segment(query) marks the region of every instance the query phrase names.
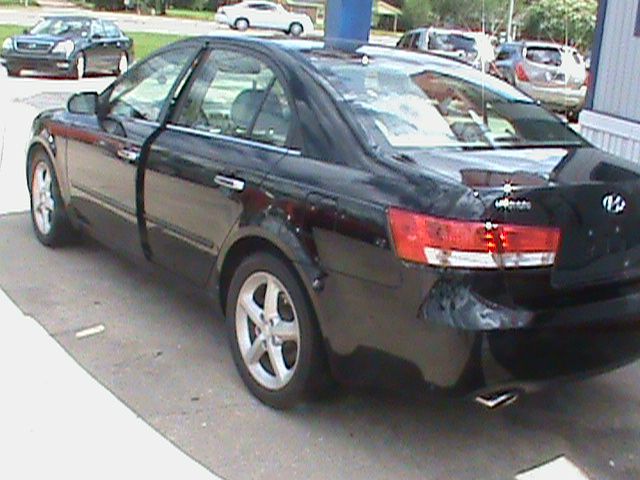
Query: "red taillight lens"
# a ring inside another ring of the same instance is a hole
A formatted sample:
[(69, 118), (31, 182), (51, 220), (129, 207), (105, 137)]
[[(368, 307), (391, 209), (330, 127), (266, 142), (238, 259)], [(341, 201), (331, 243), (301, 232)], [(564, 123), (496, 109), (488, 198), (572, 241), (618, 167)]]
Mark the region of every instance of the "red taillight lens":
[(537, 267), (553, 265), (560, 242), (560, 230), (556, 228), (497, 224), (490, 222), (462, 221), (439, 218), (415, 213), (395, 208), (389, 208), (388, 215), (397, 253), (402, 260), (444, 267), (473, 268), (496, 268)]
[(515, 67), (515, 71), (516, 77), (519, 81), (525, 82), (529, 82), (530, 80), (523, 63), (517, 63)]

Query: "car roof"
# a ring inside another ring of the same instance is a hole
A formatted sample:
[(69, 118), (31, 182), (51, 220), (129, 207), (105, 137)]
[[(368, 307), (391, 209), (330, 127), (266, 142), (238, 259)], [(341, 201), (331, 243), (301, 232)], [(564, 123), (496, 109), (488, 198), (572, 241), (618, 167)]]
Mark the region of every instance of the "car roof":
[(81, 15), (57, 14), (52, 15), (45, 15), (43, 18), (47, 20), (62, 20), (71, 21), (73, 20), (92, 21), (100, 20), (96, 17)]

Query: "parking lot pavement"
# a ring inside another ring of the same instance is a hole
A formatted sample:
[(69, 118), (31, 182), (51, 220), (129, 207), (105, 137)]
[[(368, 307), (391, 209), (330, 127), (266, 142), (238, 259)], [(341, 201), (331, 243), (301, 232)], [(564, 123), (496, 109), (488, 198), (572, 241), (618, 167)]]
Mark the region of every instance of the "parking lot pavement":
[[(527, 396), (504, 410), (488, 412), (466, 400), (427, 396), (400, 396), (398, 392), (384, 393), (343, 391), (324, 401), (307, 404), (291, 412), (277, 412), (260, 405), (243, 387), (229, 354), (221, 313), (200, 293), (161, 271), (127, 262), (91, 241), (56, 250), (45, 249), (35, 241), (28, 213), (0, 215), (0, 287), (27, 316), (34, 318), (80, 365), (142, 419), (185, 452), (227, 480), (280, 477), (314, 479), (505, 479), (564, 454), (594, 479), (627, 480), (640, 477), (640, 365), (636, 364), (605, 376)], [(75, 421), (103, 414), (106, 407), (92, 397), (80, 396), (84, 380), (64, 383), (57, 375), (59, 363), (50, 363), (39, 350), (43, 332), (33, 338), (0, 332), (0, 338), (12, 344), (0, 361), (1, 375), (18, 380), (44, 373), (44, 391), (27, 390), (2, 412), (8, 418), (26, 404), (36, 412), (35, 423), (48, 421), (62, 432), (65, 421), (54, 422), (51, 408), (35, 401), (67, 403), (78, 409)], [(94, 89), (94, 82), (107, 82), (111, 79), (90, 79), (85, 82), (0, 78), (0, 91), (10, 103), (30, 104), (29, 117), (39, 108), (63, 103), (68, 91)], [(24, 194), (23, 153), (27, 122), (18, 127), (14, 114), (6, 122), (12, 133), (4, 138), (5, 150), (16, 152), (3, 158), (0, 175), (14, 171), (18, 184), (12, 194), (0, 189), (1, 201), (16, 192)], [(45, 433), (21, 444), (2, 448), (25, 461), (35, 448), (51, 442), (63, 452), (57, 460), (57, 466), (73, 461), (74, 444)], [(98, 442), (95, 449), (107, 455), (90, 457), (96, 462), (119, 462)], [(127, 442), (128, 429), (106, 437), (113, 442)], [(87, 431), (70, 429), (92, 446)]]

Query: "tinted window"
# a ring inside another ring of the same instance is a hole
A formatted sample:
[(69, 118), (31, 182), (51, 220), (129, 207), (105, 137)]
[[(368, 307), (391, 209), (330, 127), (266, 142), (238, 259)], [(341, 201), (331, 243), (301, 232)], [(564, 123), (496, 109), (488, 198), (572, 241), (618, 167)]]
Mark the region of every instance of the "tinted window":
[(150, 58), (129, 71), (125, 77), (114, 88), (111, 93), (109, 103), (109, 113), (121, 117), (139, 119), (150, 121), (158, 121), (161, 111), (174, 84), (185, 66), (192, 58), (190, 51), (183, 49), (175, 49)]
[(217, 134), (243, 138), (249, 138), (274, 145), (283, 146), (286, 141), (290, 124), (291, 112), (285, 91), (271, 69), (253, 57), (235, 52), (220, 50), (212, 53), (194, 83), (175, 123), (185, 126)]
[(471, 52), (476, 50), (476, 43), (474, 39), (457, 34), (453, 34), (431, 33), (429, 36), (429, 49), (434, 50), (452, 52), (458, 51)]
[(560, 66), (562, 63), (562, 54), (558, 48), (550, 47), (528, 47), (526, 53), (526, 59), (531, 62), (554, 66)]
[(411, 35), (409, 43), (409, 48), (416, 49), (418, 48), (418, 46), (420, 35), (419, 33), (415, 33)]
[(387, 144), (396, 149), (455, 148), (508, 148), (532, 146), (550, 146), (583, 145), (584, 141), (574, 132), (565, 126), (558, 118), (515, 90), (490, 76), (467, 69), (433, 71), (429, 66), (387, 58), (371, 58), (367, 66), (356, 60), (314, 58), (314, 62), (336, 89), (337, 93), (377, 144)]
[(105, 21), (103, 22), (105, 33), (105, 35), (110, 38), (118, 38), (122, 35), (118, 27), (112, 22)]
[(504, 46), (500, 50), (497, 55), (496, 60), (500, 61), (510, 59), (514, 52), (513, 48)]

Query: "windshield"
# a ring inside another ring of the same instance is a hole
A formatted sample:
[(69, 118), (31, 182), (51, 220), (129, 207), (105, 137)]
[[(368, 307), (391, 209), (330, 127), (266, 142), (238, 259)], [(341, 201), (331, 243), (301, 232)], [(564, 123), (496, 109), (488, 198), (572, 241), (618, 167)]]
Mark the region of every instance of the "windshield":
[(38, 34), (58, 36), (66, 33), (88, 31), (90, 28), (90, 20), (80, 19), (44, 19), (31, 29), (30, 34)]
[(373, 58), (356, 56), (352, 58), (311, 58), (333, 86), (340, 98), (356, 116), (364, 128), (378, 144), (389, 144), (393, 149), (456, 148), (472, 149), (491, 148), (516, 148), (538, 146), (571, 146), (586, 145), (585, 141), (556, 117), (508, 85), (470, 68), (426, 65), (400, 61), (396, 58)]

